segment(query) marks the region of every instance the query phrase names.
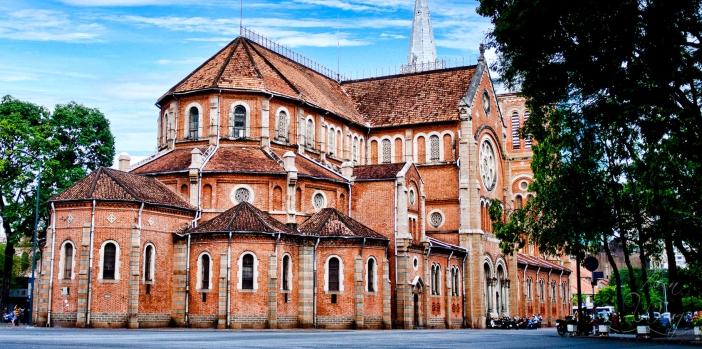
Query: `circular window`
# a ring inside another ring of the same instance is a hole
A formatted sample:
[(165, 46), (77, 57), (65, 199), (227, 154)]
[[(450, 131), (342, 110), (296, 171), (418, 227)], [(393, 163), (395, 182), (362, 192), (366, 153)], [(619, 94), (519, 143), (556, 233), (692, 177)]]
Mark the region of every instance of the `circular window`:
[(313, 199), (313, 204), (314, 208), (318, 210), (323, 208), (326, 206), (326, 202), (325, 198), (323, 194), (318, 192), (319, 193), (314, 194)]
[(520, 189), (524, 191), (526, 191), (528, 188), (528, 183), (526, 181), (522, 181), (520, 184)]
[(232, 191), (231, 198), (231, 199), (234, 204), (238, 204), (245, 201), (250, 203), (253, 201), (253, 197), (251, 189), (247, 187), (239, 186), (241, 187), (237, 187)]
[(482, 99), (483, 108), (485, 112), (485, 113), (487, 117), (490, 113), (491, 108), (490, 97), (486, 89), (483, 94), (483, 101)]
[(410, 205), (414, 205), (416, 201), (416, 193), (413, 187), (409, 191), (409, 201)]
[(429, 220), (432, 227), (438, 228), (443, 222), (443, 215), (439, 212), (438, 211), (430, 214), (430, 218)]
[(480, 171), (483, 183), (485, 187), (488, 191), (492, 191), (495, 186), (497, 177), (496, 164), (495, 154), (493, 148), (491, 144), (487, 139), (481, 144), (480, 155)]

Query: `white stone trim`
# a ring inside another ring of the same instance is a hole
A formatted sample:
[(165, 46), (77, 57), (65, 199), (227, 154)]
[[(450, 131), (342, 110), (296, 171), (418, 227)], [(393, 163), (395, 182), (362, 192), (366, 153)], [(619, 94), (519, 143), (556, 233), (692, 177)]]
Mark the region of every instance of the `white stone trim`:
[(489, 277), (495, 277), (495, 266), (491, 259), (488, 255), (486, 255), (483, 257), (483, 261), (482, 266), (483, 266), (482, 270), (484, 271), (484, 267), (486, 264), (488, 265), (490, 274)]
[(190, 110), (193, 106), (198, 109), (198, 129), (197, 138), (199, 139), (203, 137), (203, 121), (204, 117), (203, 110), (202, 106), (197, 102), (192, 102), (187, 104), (184, 110), (185, 111), (184, 128), (184, 133), (183, 137), (187, 139), (189, 135), (190, 127)]
[(505, 276), (508, 276), (508, 269), (505, 261), (502, 257), (498, 257), (496, 262), (495, 265), (495, 276), (498, 268), (501, 267), (503, 268), (503, 272), (505, 273)]
[(245, 108), (245, 131), (244, 138), (251, 137), (251, 108), (247, 102), (240, 100), (235, 100), (230, 106), (228, 116), (229, 124), (229, 128), (226, 133), (228, 137), (233, 138), (231, 131), (233, 130), (234, 112), (235, 108), (240, 105)]
[(291, 115), (289, 111), (286, 107), (282, 106), (276, 109), (274, 121), (275, 119), (275, 125), (274, 129), (275, 135), (273, 139), (279, 140), (278, 136), (279, 132), (278, 127), (279, 129), (279, 116), (281, 111), (286, 113), (287, 117), (286, 124), (286, 129), (285, 136), (284, 140), (287, 142), (290, 142), (290, 131), (291, 119)]
[[(70, 240), (65, 240), (60, 247), (60, 254), (58, 276), (58, 280), (68, 280), (68, 279), (73, 280), (75, 277), (75, 263), (77, 252), (75, 244)], [(66, 256), (65, 253), (65, 246), (70, 244), (72, 246), (72, 250), (71, 273), (70, 278), (64, 279), (65, 261)]]
[(249, 200), (248, 202), (253, 204), (255, 199), (255, 193), (253, 189), (250, 185), (244, 184), (238, 184), (240, 185), (235, 185), (233, 189), (231, 191), (229, 196), (231, 201), (235, 205), (239, 204), (241, 202), (237, 202), (235, 198), (235, 194), (238, 189), (243, 188), (248, 190), (250, 194), (249, 196)]
[(258, 270), (259, 262), (257, 257), (255, 253), (247, 250), (240, 254), (237, 264), (238, 265), (237, 280), (237, 289), (241, 291), (252, 291), (247, 289), (243, 289), (243, 257), (247, 255), (253, 255), (253, 291), (258, 290), (258, 280), (259, 274)]
[[(281, 277), (280, 289), (283, 291), (288, 292), (293, 290), (293, 261), (292, 257), (290, 253), (284, 253), (281, 259), (281, 269), (280, 273)], [(287, 277), (288, 285), (288, 290), (285, 290), (283, 286), (283, 262), (286, 257), (288, 258), (289, 262)]]
[[(365, 291), (367, 292), (374, 293), (378, 292), (377, 273), (378, 275), (378, 264), (377, 260), (374, 256), (370, 256), (366, 261), (365, 270), (364, 269), (365, 279)], [(373, 261), (373, 269), (372, 271), (373, 275), (368, 275), (368, 265), (372, 259)], [(369, 290), (369, 280), (373, 280), (374, 290)]]
[[(311, 207), (317, 212), (324, 208), (328, 207), (329, 202), (328, 201), (326, 194), (322, 191), (318, 190), (316, 190), (312, 193), (310, 204), (311, 202)], [(321, 194), (324, 200), (324, 202), (323, 206), (318, 208), (315, 206), (314, 199), (316, 195)]]
[[(344, 291), (344, 264), (343, 260), (340, 256), (336, 255), (329, 255), (325, 261), (324, 268), (324, 291), (329, 293), (329, 262), (331, 258), (337, 258), (339, 261), (339, 291), (340, 293)], [(338, 292), (336, 291), (330, 291), (333, 292)]]
[(489, 193), (497, 192), (498, 188), (498, 184), (500, 179), (500, 175), (502, 171), (502, 164), (500, 160), (502, 160), (502, 155), (500, 152), (500, 148), (497, 146), (498, 144), (493, 138), (490, 133), (485, 133), (477, 144), (477, 150), (478, 164), (480, 163), (482, 154), (481, 152), (482, 144), (487, 141), (490, 145), (494, 154), (495, 168), (495, 183), (494, 187), (489, 191), (482, 179), (482, 174), (480, 171), (479, 164), (477, 169), (479, 178), (480, 185)]
[(115, 281), (120, 280), (121, 254), (121, 249), (118, 243), (114, 240), (105, 240), (101, 245), (99, 252), (99, 263), (98, 267), (99, 269), (98, 278), (99, 282), (104, 280), (103, 276), (104, 268), (104, 251), (105, 247), (108, 243), (112, 243), (116, 246), (115, 253), (115, 276), (114, 280), (108, 279), (110, 281)]
[[(316, 135), (316, 121), (312, 115), (307, 115), (304, 119), (304, 131), (305, 139), (304, 146), (309, 149), (316, 149), (316, 143), (315, 145)], [(312, 121), (312, 134), (311, 132), (312, 140), (308, 139), (309, 134), (310, 136), (308, 124), (309, 121)]]
[[(213, 275), (212, 271), (212, 267), (214, 263), (212, 256), (207, 251), (203, 251), (198, 255), (197, 260), (196, 286), (196, 291), (208, 291), (212, 290), (213, 286), (212, 279)], [(209, 288), (205, 289), (202, 288), (203, 274), (202, 257), (206, 255), (209, 259), (208, 282)]]
[[(427, 221), (428, 225), (432, 228), (437, 229), (441, 227), (445, 224), (445, 215), (441, 209), (432, 209), (427, 215)], [(438, 213), (441, 215), (442, 219), (441, 224), (440, 224), (437, 226), (432, 225), (431, 222), (431, 215), (434, 213)]]
[[(154, 243), (149, 242), (144, 245), (142, 256), (142, 261), (143, 261), (142, 265), (141, 280), (146, 282), (146, 263), (151, 263), (151, 267), (150, 274), (151, 279), (148, 283), (155, 283), (156, 255), (156, 249)], [(152, 248), (151, 260), (149, 261), (146, 260), (146, 251), (148, 247)]]

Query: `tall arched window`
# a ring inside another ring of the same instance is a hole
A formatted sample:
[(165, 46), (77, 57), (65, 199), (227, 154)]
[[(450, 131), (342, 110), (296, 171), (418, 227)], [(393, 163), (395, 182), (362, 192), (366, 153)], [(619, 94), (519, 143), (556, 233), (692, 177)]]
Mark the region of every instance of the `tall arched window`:
[(515, 197), (515, 207), (516, 209), (520, 209), (524, 206), (523, 205), (522, 197), (518, 195), (518, 196)]
[(459, 296), (460, 292), (460, 278), (459, 269), (458, 267), (454, 267), (454, 273), (453, 277), (454, 283), (454, 296)]
[(544, 281), (545, 280), (541, 279), (538, 281), (539, 291), (539, 298), (542, 303), (545, 301), (545, 290)]
[(430, 161), (435, 162), (440, 160), (440, 140), (438, 136), (437, 135), (433, 135), (429, 137), (430, 143)]
[(359, 141), (357, 137), (354, 136), (352, 142), (352, 161), (355, 163), (359, 162), (358, 161), (358, 154), (359, 156), (358, 145)]
[(282, 261), (282, 268), (281, 275), (282, 283), (281, 288), (285, 291), (289, 291), (291, 288), (290, 282), (291, 266), (291, 259), (289, 255), (284, 255)]
[[(526, 149), (530, 149), (531, 147), (531, 138), (529, 134), (525, 135), (525, 147)], [(525, 125), (529, 117), (529, 112), (525, 112), (524, 117), (524, 123)]]
[(376, 265), (376, 260), (373, 258), (369, 258), (367, 264), (366, 279), (367, 277), (367, 292), (376, 292), (376, 280), (377, 276)]
[(489, 264), (485, 264), (484, 267), (485, 280), (484, 283), (485, 290), (484, 291), (485, 302), (487, 309), (487, 313), (491, 313), (493, 309), (491, 285), (491, 272)]
[(391, 163), (392, 159), (392, 148), (391, 141), (388, 139), (383, 139), (382, 142), (382, 163), (386, 164)]
[(315, 143), (314, 136), (315, 135), (314, 128), (314, 123), (312, 119), (311, 118), (307, 120), (306, 131), (306, 146), (309, 148), (314, 148)]
[(61, 252), (61, 259), (60, 263), (62, 267), (59, 268), (60, 272), (59, 279), (69, 280), (73, 278), (74, 256), (75, 251), (73, 243), (69, 241), (65, 241), (63, 245)]
[(117, 245), (113, 242), (108, 242), (104, 244), (103, 248), (102, 277), (103, 280), (116, 280), (117, 254)]
[(243, 256), (242, 261), (242, 269), (241, 274), (242, 289), (247, 290), (254, 290), (254, 255), (248, 253)]
[(338, 257), (333, 256), (328, 259), (327, 266), (327, 291), (341, 291), (341, 276), (340, 278), (341, 270), (341, 265), (340, 261)]
[(197, 289), (202, 290), (209, 290), (211, 286), (211, 259), (208, 253), (204, 253), (200, 255), (198, 263), (198, 280)]
[(282, 110), (278, 113), (277, 132), (277, 139), (283, 141), (287, 141), (288, 139), (288, 116), (286, 112)]
[(328, 132), (328, 147), (327, 152), (330, 154), (328, 155), (332, 155), (336, 154), (336, 149), (335, 130), (331, 127)]
[(193, 106), (189, 111), (189, 126), (188, 131), (189, 129), (188, 139), (195, 140), (199, 138), (199, 121), (200, 117), (198, 108)]
[(154, 246), (148, 243), (145, 248), (144, 255), (144, 281), (148, 282), (152, 282), (154, 278), (155, 258), (155, 253)]
[(519, 115), (517, 111), (514, 111), (512, 115), (511, 121), (512, 133), (512, 145), (513, 149), (519, 149), (520, 147), (520, 138), (519, 134), (520, 124), (520, 120)]
[(231, 136), (235, 138), (244, 138), (246, 135), (246, 108), (242, 105), (236, 105), (233, 110), (230, 123), (231, 123)]
[(436, 265), (432, 265), (431, 282), (432, 286), (432, 290), (431, 291), (432, 295), (440, 295), (440, 289), (441, 285), (440, 280), (441, 280), (440, 275), (441, 268), (440, 266), (435, 264)]

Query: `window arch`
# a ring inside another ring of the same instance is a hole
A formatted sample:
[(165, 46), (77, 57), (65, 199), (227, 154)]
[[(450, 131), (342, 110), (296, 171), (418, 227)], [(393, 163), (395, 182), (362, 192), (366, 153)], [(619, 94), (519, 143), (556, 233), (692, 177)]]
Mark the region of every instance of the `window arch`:
[(144, 248), (143, 263), (143, 281), (149, 283), (153, 282), (155, 278), (156, 255), (155, 246), (151, 243), (147, 243)]
[(247, 116), (248, 112), (246, 107), (241, 104), (237, 104), (232, 107), (230, 115), (230, 136), (234, 138), (243, 138), (247, 136), (246, 132), (247, 122)]
[(359, 161), (359, 140), (357, 136), (354, 136), (352, 142), (352, 160), (354, 163), (358, 163)]
[(441, 269), (440, 265), (434, 264), (433, 264), (431, 268), (431, 294), (434, 295), (440, 295), (441, 279), (440, 275), (441, 273)]
[(373, 256), (367, 259), (366, 274), (366, 292), (377, 292), (377, 265), (376, 260)]
[(66, 240), (62, 245), (60, 251), (60, 255), (58, 275), (58, 280), (70, 280), (74, 278), (75, 258), (75, 252), (76, 254), (75, 246), (70, 240)]
[(197, 272), (196, 289), (202, 291), (211, 290), (212, 281), (211, 283), (212, 276), (212, 261), (211, 256), (206, 252), (202, 252), (198, 258), (197, 263), (198, 270)]
[[(525, 135), (525, 147), (526, 149), (530, 149), (532, 144), (531, 143), (531, 138), (529, 134)], [(525, 125), (529, 117), (530, 113), (528, 111), (524, 113), (524, 123)]]
[(196, 106), (191, 106), (188, 110), (188, 126), (187, 131), (188, 129), (187, 137), (188, 139), (195, 140), (199, 139), (200, 131), (199, 133), (200, 123), (200, 109)]
[(334, 255), (327, 258), (325, 269), (325, 291), (330, 292), (343, 292), (344, 287), (343, 282), (343, 264), (340, 257)]
[(251, 252), (245, 252), (240, 255), (238, 263), (239, 270), (238, 285), (239, 290), (258, 290), (258, 260), (255, 254)]
[(120, 276), (119, 271), (119, 245), (114, 241), (110, 240), (103, 243), (100, 250), (100, 265), (101, 267), (99, 277), (100, 280), (119, 280)]
[(388, 139), (383, 139), (382, 142), (382, 163), (387, 164), (392, 162), (392, 144), (390, 140)]
[(519, 133), (520, 125), (520, 119), (519, 115), (517, 111), (514, 111), (511, 118), (512, 138), (512, 148), (515, 149), (520, 149), (520, 137)]
[(336, 132), (334, 128), (330, 126), (328, 133), (328, 147), (327, 151), (329, 155), (335, 155), (336, 153), (336, 139), (335, 141)]
[(283, 141), (288, 141), (289, 129), (288, 113), (284, 110), (279, 110), (277, 114), (277, 124), (276, 122), (277, 131), (276, 136), (278, 140)]
[(315, 128), (313, 119), (310, 117), (308, 117), (306, 123), (306, 146), (309, 148), (314, 149), (315, 143), (315, 132), (314, 128)]
[(545, 299), (545, 289), (544, 280), (542, 279), (541, 278), (538, 282), (539, 299), (541, 303), (543, 303)]
[(440, 139), (438, 135), (432, 135), (429, 137), (430, 155), (430, 161), (432, 162), (436, 162), (440, 161), (440, 149), (441, 145), (440, 143)]
[(286, 254), (282, 257), (281, 276), (281, 289), (284, 291), (291, 291), (292, 268), (292, 264), (290, 255)]
[(515, 208), (517, 209), (521, 209), (523, 206), (523, 201), (521, 196), (519, 195), (518, 194), (515, 198)]
[(532, 301), (532, 280), (531, 278), (527, 278), (525, 288), (526, 297), (525, 298), (530, 301), (531, 299)]

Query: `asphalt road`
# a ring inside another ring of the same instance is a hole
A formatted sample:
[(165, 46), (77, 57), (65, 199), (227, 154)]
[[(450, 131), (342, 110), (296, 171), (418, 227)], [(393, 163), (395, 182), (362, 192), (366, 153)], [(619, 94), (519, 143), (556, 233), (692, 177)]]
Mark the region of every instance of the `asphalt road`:
[[(146, 329), (138, 330), (116, 329), (93, 329), (10, 327), (1, 327), (0, 332), (0, 348), (185, 348), (189, 349), (204, 348), (362, 348), (552, 348), (559, 348), (662, 348), (671, 346), (655, 343), (608, 339), (610, 340), (559, 337), (554, 329), (526, 330), (475, 330), (351, 331), (290, 330), (239, 331), (221, 330), (171, 329)], [(689, 348), (700, 348), (698, 345)]]

